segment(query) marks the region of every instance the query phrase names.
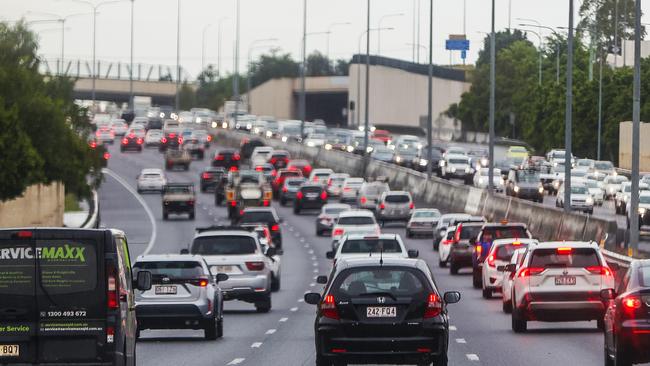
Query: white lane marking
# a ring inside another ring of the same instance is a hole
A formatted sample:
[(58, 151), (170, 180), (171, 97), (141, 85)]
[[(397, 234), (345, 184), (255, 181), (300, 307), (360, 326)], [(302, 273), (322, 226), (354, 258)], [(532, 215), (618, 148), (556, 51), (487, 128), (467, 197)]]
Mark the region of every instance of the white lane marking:
[(313, 264), (313, 266), (317, 267), (318, 265), (318, 263), (316, 262), (311, 263)]
[[(301, 235), (297, 232), (295, 233), (294, 234), (295, 237), (299, 237)], [(304, 242), (304, 238), (302, 241)]]
[(318, 269), (314, 269), (313, 272), (313, 273), (317, 273), (320, 271)]
[(304, 248), (309, 248), (309, 246), (310, 245), (306, 244), (305, 243)]
[(261, 342), (256, 342), (252, 344), (251, 343), (251, 348), (259, 348), (261, 347), (263, 343)]
[(456, 342), (460, 344), (465, 344), (467, 343), (465, 339), (463, 338), (458, 338), (457, 337)]
[(318, 258), (316, 256), (312, 256), (311, 259), (311, 260), (315, 260)]
[(212, 211), (210, 211), (209, 210), (208, 215), (213, 216), (214, 215)]
[(275, 333), (276, 331), (276, 329), (270, 329), (268, 330), (267, 330), (265, 334), (270, 335)]
[[(310, 249), (308, 252), (308, 254), (314, 254), (314, 250)], [(306, 246), (308, 246), (307, 244)]]
[(284, 317), (280, 319), (279, 322), (285, 322), (289, 319), (286, 317)]
[(450, 331), (457, 331), (457, 327), (452, 325), (450, 325), (449, 328)]
[(102, 172), (112, 177), (116, 180), (126, 189), (131, 193), (142, 206), (150, 220), (152, 230), (148, 244), (143, 253), (145, 255), (149, 253), (152, 250), (156, 240), (157, 232), (157, 227), (155, 218), (152, 211), (142, 197), (120, 176), (118, 174), (107, 168), (103, 168)]
[(474, 354), (466, 354), (467, 359), (471, 361), (479, 361), (479, 359), (478, 355)]
[(240, 364), (244, 362), (245, 358), (235, 358), (230, 362), (226, 365), (236, 365)]
[(299, 242), (300, 241), (302, 243), (306, 242), (305, 241), (305, 239), (304, 238), (300, 238)]
[(315, 286), (315, 283), (309, 283), (311, 284), (308, 286), (313, 287)]
[(289, 231), (293, 232), (294, 230), (295, 229), (291, 226), (287, 229), (289, 229)]
[(304, 302), (304, 299), (299, 299), (298, 302), (300, 303)]
[(296, 307), (294, 307), (290, 309), (291, 312), (295, 312), (299, 309)]

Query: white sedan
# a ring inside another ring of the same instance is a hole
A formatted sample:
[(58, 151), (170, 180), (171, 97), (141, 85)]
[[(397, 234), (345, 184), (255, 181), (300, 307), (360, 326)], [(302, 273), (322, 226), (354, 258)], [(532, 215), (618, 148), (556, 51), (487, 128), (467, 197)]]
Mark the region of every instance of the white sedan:
[(151, 191), (162, 192), (167, 182), (166, 177), (164, 173), (161, 169), (153, 168), (148, 169), (143, 169), (140, 173), (137, 178), (137, 191), (140, 193), (147, 191)]

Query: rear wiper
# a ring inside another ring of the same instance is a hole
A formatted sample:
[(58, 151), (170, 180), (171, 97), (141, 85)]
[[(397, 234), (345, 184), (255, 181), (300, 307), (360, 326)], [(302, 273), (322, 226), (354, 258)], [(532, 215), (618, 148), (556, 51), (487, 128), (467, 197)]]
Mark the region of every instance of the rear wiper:
[(392, 293), (388, 292), (372, 292), (370, 293), (363, 293), (358, 295), (358, 296), (363, 297), (381, 296), (385, 296), (390, 298), (395, 301), (397, 301), (397, 299)]

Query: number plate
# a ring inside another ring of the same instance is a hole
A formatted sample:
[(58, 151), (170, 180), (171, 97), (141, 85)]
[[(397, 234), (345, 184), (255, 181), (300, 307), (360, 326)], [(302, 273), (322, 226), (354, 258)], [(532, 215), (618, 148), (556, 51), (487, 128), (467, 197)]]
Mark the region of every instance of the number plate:
[(555, 277), (555, 285), (576, 285), (576, 277), (574, 276), (557, 276), (559, 277)]
[(392, 318), (396, 317), (396, 307), (367, 307), (367, 317), (370, 318)]
[(318, 194), (316, 193), (310, 193), (306, 194), (306, 197), (310, 199), (313, 199), (318, 197)]
[(228, 273), (233, 272), (233, 266), (229, 265), (221, 265), (217, 266), (217, 272), (220, 273)]
[(20, 356), (19, 345), (0, 345), (0, 357), (16, 357)]
[(155, 294), (158, 295), (164, 295), (171, 294), (173, 295), (177, 294), (177, 286), (155, 286)]

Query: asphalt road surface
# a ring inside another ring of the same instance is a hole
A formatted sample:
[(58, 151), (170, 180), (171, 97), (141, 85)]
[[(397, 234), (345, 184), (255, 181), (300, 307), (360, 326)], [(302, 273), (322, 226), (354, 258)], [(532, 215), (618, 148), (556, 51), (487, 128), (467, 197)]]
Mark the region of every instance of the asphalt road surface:
[[(331, 263), (324, 256), (330, 245), (330, 238), (315, 236), (314, 227), (316, 212), (295, 217), (290, 208), (275, 206), (283, 220), (282, 289), (273, 295), (273, 308), (268, 314), (258, 314), (250, 303), (225, 302), (224, 338), (214, 341), (203, 340), (203, 331), (174, 330), (143, 331), (137, 350), (138, 365), (315, 365), (313, 321), (316, 307), (303, 303), (303, 293), (321, 290), (321, 285), (315, 284), (315, 275), (329, 273)], [(431, 239), (405, 239), (403, 225), (387, 226), (383, 231), (401, 234), (409, 249), (419, 249), (420, 257), (428, 261), (441, 291), (458, 290), (462, 295), (461, 303), (449, 305), (450, 328), (449, 365), (597, 365), (603, 363), (603, 336), (596, 328), (595, 322), (557, 323), (530, 323), (527, 334), (514, 334), (510, 328), (510, 317), (501, 313), (501, 299), (483, 300), (480, 291), (472, 289), (470, 273), (466, 271), (452, 277), (448, 270), (439, 268), (437, 253), (432, 250)], [(132, 258), (146, 251), (152, 254), (177, 253), (191, 242), (195, 227), (227, 222), (225, 207), (215, 207), (212, 194), (198, 193), (196, 221), (181, 218), (162, 221), (160, 194), (143, 194), (141, 201), (135, 191), (135, 179), (141, 168), (163, 168), (163, 157), (156, 149), (147, 149), (142, 153), (120, 153), (118, 145), (111, 147), (112, 157), (100, 193), (102, 226), (119, 228), (127, 232)], [(206, 154), (206, 161), (193, 161), (189, 171), (168, 172), (168, 179), (173, 182), (193, 181), (198, 188), (200, 170), (209, 163), (210, 154)]]

